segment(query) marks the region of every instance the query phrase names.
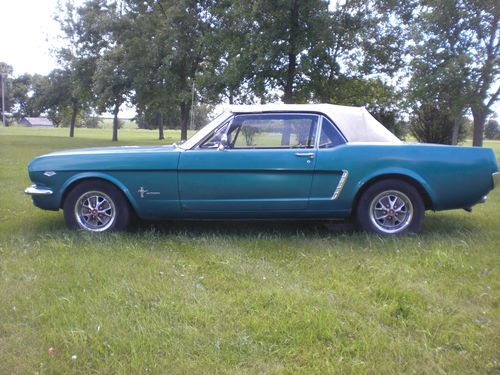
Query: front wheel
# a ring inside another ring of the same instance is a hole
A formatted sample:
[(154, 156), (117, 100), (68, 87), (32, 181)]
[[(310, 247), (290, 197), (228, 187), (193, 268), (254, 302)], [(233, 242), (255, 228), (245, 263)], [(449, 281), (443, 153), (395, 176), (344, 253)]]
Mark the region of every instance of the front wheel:
[(126, 228), (130, 220), (130, 210), (128, 202), (121, 192), (114, 186), (106, 182), (98, 180), (88, 180), (80, 183), (69, 192), (63, 205), (64, 217), (68, 226), (74, 229), (82, 229), (93, 232), (104, 232), (122, 230)]
[(358, 224), (366, 231), (385, 235), (400, 235), (417, 232), (420, 228), (423, 221), (425, 209), (424, 203), (419, 193), (412, 185), (400, 180), (389, 179), (377, 182), (366, 190), (361, 197), (356, 211)]

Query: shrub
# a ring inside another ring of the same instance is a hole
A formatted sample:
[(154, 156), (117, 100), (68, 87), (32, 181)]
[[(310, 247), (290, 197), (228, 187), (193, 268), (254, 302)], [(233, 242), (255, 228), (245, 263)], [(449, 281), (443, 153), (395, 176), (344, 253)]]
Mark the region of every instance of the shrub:
[(500, 139), (500, 127), (497, 120), (491, 119), (486, 123), (485, 128), (485, 138), (490, 139)]
[[(451, 144), (452, 142), (453, 129), (455, 121), (451, 114), (448, 110), (440, 108), (436, 102), (425, 102), (419, 107), (415, 109), (413, 117), (411, 121), (410, 128), (411, 134), (420, 142), (442, 144)], [(466, 135), (465, 122), (462, 117), (459, 124), (458, 143), (464, 140)]]
[(88, 128), (101, 128), (102, 126), (102, 121), (99, 117), (91, 115), (84, 115), (84, 116), (81, 121), (81, 126)]

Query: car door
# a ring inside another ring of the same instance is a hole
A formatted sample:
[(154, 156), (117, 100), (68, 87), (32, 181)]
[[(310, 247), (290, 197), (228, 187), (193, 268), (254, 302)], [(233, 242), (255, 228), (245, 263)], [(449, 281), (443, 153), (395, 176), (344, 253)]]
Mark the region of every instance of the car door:
[(318, 147), (316, 155), (316, 162), (308, 209), (312, 212), (320, 213), (339, 214), (345, 211), (346, 213), (350, 212), (351, 202), (345, 200), (344, 188), (348, 180), (350, 170), (348, 169), (349, 161), (340, 147), (346, 143), (345, 138), (328, 118), (322, 116), (320, 134), (318, 137)]
[[(185, 215), (196, 212), (246, 212), (264, 216), (273, 211), (297, 211), (306, 209), (309, 197), (314, 169), (316, 153), (315, 143), (317, 134), (319, 116), (315, 114), (301, 113), (259, 113), (257, 114), (237, 114), (224, 125), (197, 146), (181, 154), (178, 169), (179, 187), (182, 209)], [(218, 147), (222, 138), (227, 138), (224, 147)]]

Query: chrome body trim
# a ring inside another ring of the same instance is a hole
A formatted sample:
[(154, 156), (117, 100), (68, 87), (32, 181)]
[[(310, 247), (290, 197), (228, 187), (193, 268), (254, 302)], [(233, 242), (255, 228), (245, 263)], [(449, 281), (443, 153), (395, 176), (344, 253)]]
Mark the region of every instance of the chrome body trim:
[(494, 172), (496, 173), (492, 173), (493, 187), (494, 188), (500, 185), (500, 172)]
[(320, 141), (321, 134), (323, 125), (324, 117), (322, 114), (318, 120), (318, 122), (316, 128), (315, 140), (314, 145), (314, 149), (317, 150), (319, 149)]
[(31, 185), (31, 186), (27, 188), (24, 190), (25, 194), (32, 195), (40, 195), (44, 196), (45, 195), (52, 195), (53, 193), (53, 191), (47, 188), (38, 187), (35, 185)]
[(57, 172), (51, 171), (47, 171), (42, 174), (48, 177), (51, 177), (57, 174), (55, 173)]
[(342, 175), (337, 186), (331, 199), (332, 200), (333, 200), (337, 199), (340, 195), (347, 179), (349, 174), (349, 171), (347, 170), (342, 170)]

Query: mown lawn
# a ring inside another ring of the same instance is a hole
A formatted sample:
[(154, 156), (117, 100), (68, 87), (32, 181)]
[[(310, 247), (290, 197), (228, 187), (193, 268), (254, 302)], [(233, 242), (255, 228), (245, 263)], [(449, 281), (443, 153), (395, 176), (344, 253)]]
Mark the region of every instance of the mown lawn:
[[(66, 148), (110, 145), (110, 130), (77, 129), (75, 140), (66, 137), (67, 129), (0, 128), (0, 374), (92, 374), (315, 373), (337, 373), (496, 374), (500, 372), (500, 311), (499, 306), (500, 188), (490, 194), (487, 204), (475, 207), (471, 215), (463, 211), (427, 214), (421, 234), (403, 238), (383, 238), (354, 231), (328, 230), (320, 223), (143, 223), (132, 232), (100, 236), (66, 229), (61, 212), (46, 212), (35, 208), (22, 190), (30, 184), (25, 166), (35, 155)], [(159, 144), (153, 131), (122, 129), (119, 144)], [(177, 139), (177, 132), (168, 131), (166, 143)], [(500, 157), (500, 142), (488, 143)]]

